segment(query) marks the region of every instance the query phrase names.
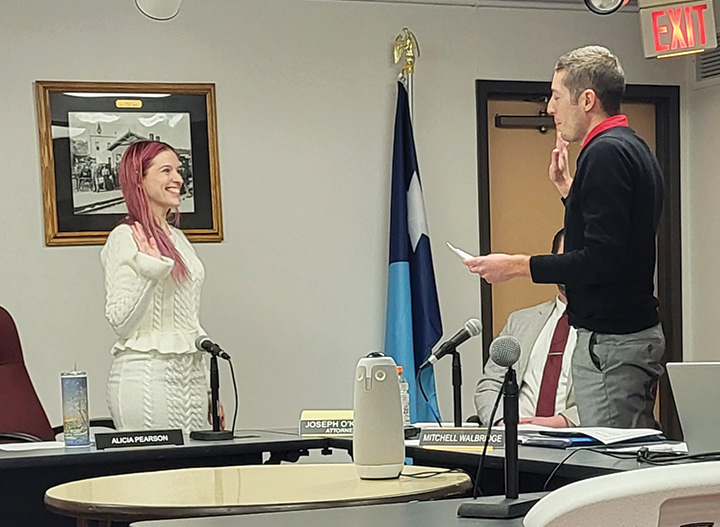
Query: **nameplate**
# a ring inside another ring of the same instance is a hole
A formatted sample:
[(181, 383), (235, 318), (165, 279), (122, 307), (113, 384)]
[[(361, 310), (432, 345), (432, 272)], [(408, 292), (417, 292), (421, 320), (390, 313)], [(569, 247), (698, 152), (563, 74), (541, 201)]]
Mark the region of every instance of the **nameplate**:
[(346, 436), (351, 437), (353, 434), (353, 420), (354, 414), (352, 410), (302, 410), (299, 425), (299, 435), (304, 436)]
[[(464, 428), (439, 428), (422, 428), (420, 436), (420, 446), (425, 447), (448, 447), (463, 448), (482, 449), (485, 443), (487, 435), (487, 428), (481, 428), (470, 427)], [(504, 431), (491, 431), (488, 444), (488, 449), (504, 447)]]
[(172, 445), (184, 445), (184, 440), (182, 430), (178, 429), (172, 429), (168, 430), (140, 431), (105, 433), (95, 433), (95, 443), (98, 450), (109, 448), (117, 448), (147, 446)]

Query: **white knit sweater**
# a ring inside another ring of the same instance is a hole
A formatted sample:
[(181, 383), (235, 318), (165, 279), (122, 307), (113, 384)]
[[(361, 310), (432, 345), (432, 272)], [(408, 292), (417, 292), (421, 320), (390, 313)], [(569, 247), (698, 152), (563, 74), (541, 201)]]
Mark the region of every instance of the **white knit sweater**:
[(188, 268), (188, 278), (177, 284), (170, 274), (174, 264), (173, 260), (165, 257), (159, 259), (140, 252), (132, 236), (130, 226), (122, 223), (111, 232), (101, 252), (101, 259), (105, 274), (106, 300), (106, 317), (119, 337), (113, 348), (113, 354), (125, 350), (180, 354), (195, 352), (195, 339), (204, 333), (199, 322), (199, 313), (201, 290), (204, 279), (204, 267), (183, 232), (173, 227), (171, 239)]

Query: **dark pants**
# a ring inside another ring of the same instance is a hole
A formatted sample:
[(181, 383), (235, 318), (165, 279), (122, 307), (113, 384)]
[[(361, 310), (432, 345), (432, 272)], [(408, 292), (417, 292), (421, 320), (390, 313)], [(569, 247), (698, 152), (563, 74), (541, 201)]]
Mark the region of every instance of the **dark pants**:
[(620, 335), (604, 334), (582, 329), (577, 330), (577, 342), (572, 361), (572, 369), (574, 390), (581, 426), (596, 426), (630, 428), (659, 428), (653, 414), (657, 381), (664, 372), (661, 360), (665, 350), (665, 340), (661, 325), (659, 325), (635, 333)]

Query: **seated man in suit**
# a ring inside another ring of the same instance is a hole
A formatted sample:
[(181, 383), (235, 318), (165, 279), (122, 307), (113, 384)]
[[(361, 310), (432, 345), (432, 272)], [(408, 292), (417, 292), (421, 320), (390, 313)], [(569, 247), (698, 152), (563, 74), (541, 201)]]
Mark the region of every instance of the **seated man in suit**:
[[(515, 366), (519, 391), (519, 410), (520, 422), (555, 427), (565, 427), (579, 424), (578, 414), (573, 399), (571, 375), (571, 360), (576, 341), (575, 329), (568, 325), (565, 309), (567, 302), (564, 293), (564, 285), (558, 284), (558, 294), (555, 299), (545, 303), (511, 313), (501, 334), (515, 337), (521, 344), (521, 355)], [(476, 386), (475, 403), (478, 417), (483, 425), (487, 425), (498, 393), (501, 388), (506, 370), (489, 359), (485, 366), (484, 373)], [(562, 254), (564, 242), (564, 230), (560, 229), (553, 238), (552, 254)], [(501, 401), (494, 419), (496, 423), (501, 422), (503, 405)]]

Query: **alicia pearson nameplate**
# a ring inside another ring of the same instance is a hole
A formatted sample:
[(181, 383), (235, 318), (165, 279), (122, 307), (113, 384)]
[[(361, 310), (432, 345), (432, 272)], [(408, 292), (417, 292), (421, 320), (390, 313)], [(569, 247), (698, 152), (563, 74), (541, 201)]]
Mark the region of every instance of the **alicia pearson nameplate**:
[(130, 431), (107, 433), (99, 433), (95, 434), (96, 449), (148, 446), (171, 445), (183, 445), (184, 441), (183, 434), (181, 429), (170, 429), (168, 430)]

